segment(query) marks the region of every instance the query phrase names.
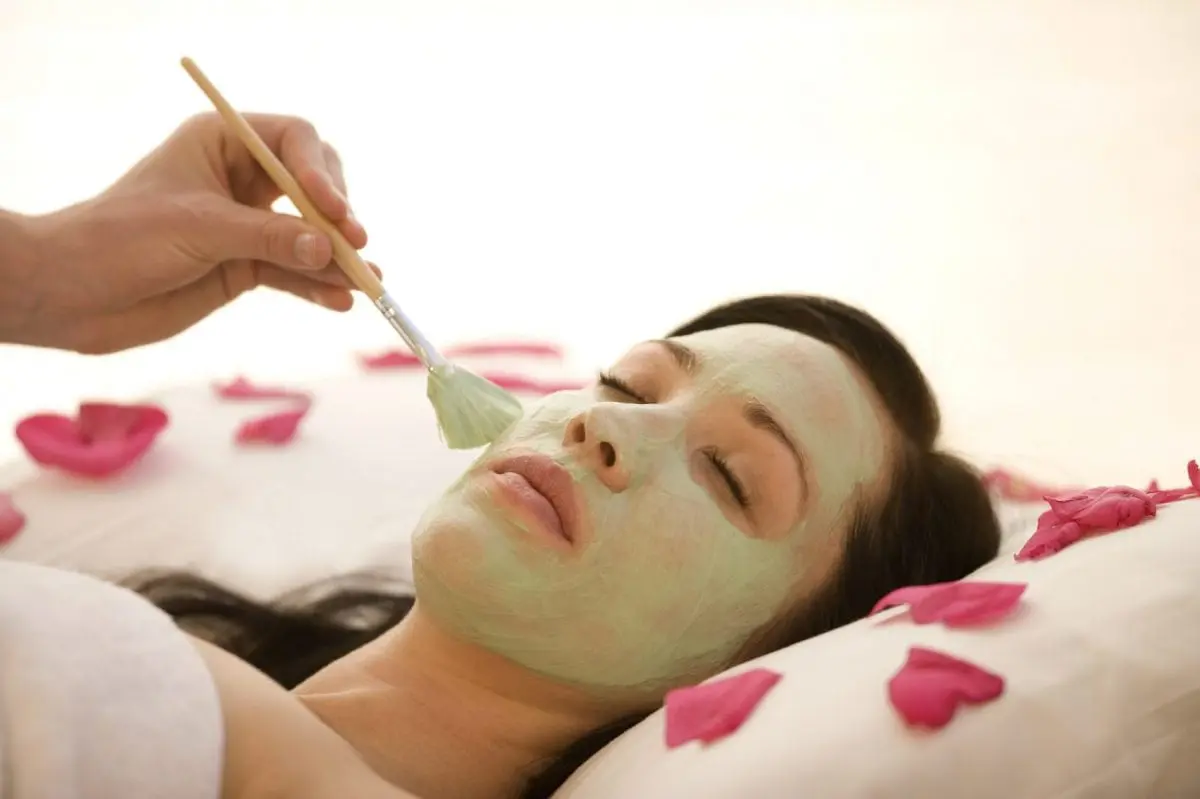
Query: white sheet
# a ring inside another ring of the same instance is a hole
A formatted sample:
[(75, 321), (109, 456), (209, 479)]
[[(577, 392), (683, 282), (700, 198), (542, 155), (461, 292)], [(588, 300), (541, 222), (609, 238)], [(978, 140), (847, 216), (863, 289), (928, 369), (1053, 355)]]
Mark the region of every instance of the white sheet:
[[(171, 415), (171, 423), (142, 462), (112, 480), (92, 481), (36, 467), (26, 458), (0, 469), (0, 491), (9, 491), (29, 519), (26, 528), (0, 555), (118, 578), (145, 566), (186, 567), (263, 598), (308, 582), (367, 568), (403, 580), (409, 579), (409, 534), (425, 506), (479, 454), (449, 450), (440, 443), (431, 406), (426, 399), (423, 373), (408, 371), (359, 373), (322, 380), (269, 384), (310, 391), (316, 400), (295, 442), (285, 447), (236, 447), (233, 433), (244, 419), (288, 406), (278, 401), (229, 402), (218, 399), (209, 385), (183, 387), (154, 397)], [(564, 380), (564, 366), (556, 360), (522, 357), (464, 358), (467, 366)]]

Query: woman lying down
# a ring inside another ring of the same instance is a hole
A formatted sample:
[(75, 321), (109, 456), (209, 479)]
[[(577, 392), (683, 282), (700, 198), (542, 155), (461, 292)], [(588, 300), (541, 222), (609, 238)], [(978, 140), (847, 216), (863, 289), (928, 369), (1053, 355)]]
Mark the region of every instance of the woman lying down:
[[(77, 668), (41, 669), (42, 690), (61, 695), (59, 711), (75, 725), (73, 751), (55, 756), (89, 759), (99, 774), (120, 748), (127, 777), (141, 767), (143, 784), (171, 797), (403, 797), (440, 798), (547, 797), (589, 756), (659, 706), (668, 689), (704, 680), (728, 667), (858, 619), (883, 595), (900, 586), (961, 578), (996, 555), (1000, 533), (987, 493), (969, 466), (934, 448), (940, 417), (929, 387), (905, 348), (871, 316), (829, 299), (768, 295), (710, 310), (659, 341), (636, 345), (590, 388), (552, 395), (537, 403), (427, 510), (413, 536), (415, 597), (336, 586), (263, 607), (188, 574), (145, 577), (130, 584), (194, 635), (188, 640), (141, 598), (72, 574), (110, 615), (78, 623), (85, 637), (71, 644)], [(35, 768), (13, 759), (16, 796), (38, 796)], [(103, 652), (113, 636), (130, 644), (100, 666), (88, 651)], [(2, 735), (10, 752), (24, 733), (9, 729)], [(24, 701), (10, 689), (2, 701)]]

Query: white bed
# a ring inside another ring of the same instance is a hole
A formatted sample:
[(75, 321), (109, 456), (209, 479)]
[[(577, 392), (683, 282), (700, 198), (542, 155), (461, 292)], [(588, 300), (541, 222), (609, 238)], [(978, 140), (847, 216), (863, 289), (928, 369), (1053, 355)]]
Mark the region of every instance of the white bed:
[[(664, 744), (662, 712), (654, 715), (597, 756), (559, 793), (565, 799), (652, 797), (795, 799), (802, 797), (1101, 799), (1200, 797), (1200, 590), (1200, 500), (1165, 507), (1156, 521), (1079, 544), (1041, 563), (1014, 563), (1012, 555), (1032, 529), (1040, 504), (1004, 503), (1005, 551), (978, 574), (985, 579), (1029, 582), (1022, 607), (1012, 618), (990, 629), (965, 631), (869, 619), (738, 668), (767, 665), (785, 676), (737, 734), (707, 747), (692, 743), (670, 751)], [(142, 463), (113, 481), (88, 482), (36, 468), (25, 460), (0, 468), (0, 491), (10, 491), (28, 518), (27, 527), (0, 555), (117, 577), (144, 566), (185, 566), (262, 597), (324, 577), (364, 569), (408, 579), (408, 531), (430, 497), (455, 477), (474, 455), (448, 451), (439, 444), (418, 373), (373, 372), (290, 387), (312, 391), (316, 402), (295, 443), (281, 448), (238, 448), (232, 439), (239, 422), (272, 407), (271, 403), (222, 403), (207, 385), (185, 388), (155, 397), (172, 415), (171, 425)], [(992, 704), (960, 711), (947, 728), (935, 734), (908, 731), (887, 701), (884, 685), (914, 643), (943, 650), (995, 670), (1007, 679), (1006, 693)], [(564, 368), (553, 360), (510, 358), (482, 365), (557, 379)], [(1186, 484), (1182, 463), (1176, 481)]]

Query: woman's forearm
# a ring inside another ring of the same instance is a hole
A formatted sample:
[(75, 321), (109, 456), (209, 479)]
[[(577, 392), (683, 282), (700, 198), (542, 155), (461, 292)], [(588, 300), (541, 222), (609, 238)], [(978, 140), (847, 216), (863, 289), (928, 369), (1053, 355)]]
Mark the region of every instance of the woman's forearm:
[(36, 286), (42, 266), (42, 246), (37, 236), (35, 218), (0, 210), (0, 343), (27, 343), (25, 335), (33, 326), (39, 302)]

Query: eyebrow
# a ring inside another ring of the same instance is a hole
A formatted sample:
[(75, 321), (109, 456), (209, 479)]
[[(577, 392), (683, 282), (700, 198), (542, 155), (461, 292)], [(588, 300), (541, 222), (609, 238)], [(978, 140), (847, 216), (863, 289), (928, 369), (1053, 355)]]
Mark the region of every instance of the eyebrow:
[(694, 377), (700, 362), (700, 358), (695, 351), (683, 344), (670, 339), (662, 339), (651, 342), (665, 347), (682, 371), (690, 377)]
[[(761, 401), (751, 398), (744, 408), (744, 417), (751, 426), (769, 433), (785, 446), (791, 454), (796, 467), (804, 496), (809, 495), (809, 484), (806, 463), (795, 443), (775, 417)], [(694, 377), (700, 363), (700, 358), (696, 352), (682, 343), (669, 339), (662, 339), (652, 342), (662, 346), (668, 351), (681, 370), (690, 377)]]

